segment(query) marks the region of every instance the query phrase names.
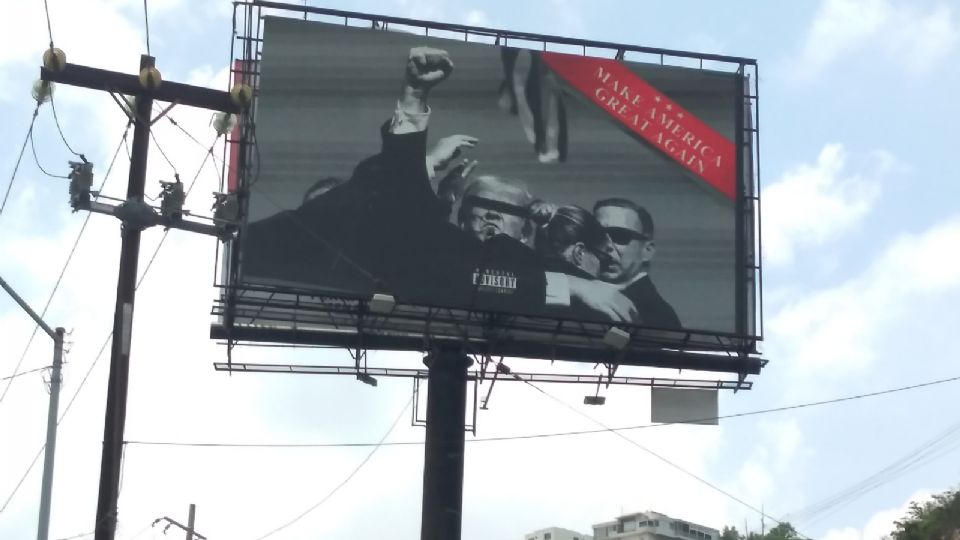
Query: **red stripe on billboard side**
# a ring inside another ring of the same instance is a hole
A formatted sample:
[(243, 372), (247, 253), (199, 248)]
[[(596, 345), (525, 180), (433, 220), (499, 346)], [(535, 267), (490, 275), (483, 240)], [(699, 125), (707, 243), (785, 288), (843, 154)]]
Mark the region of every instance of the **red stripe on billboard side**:
[(540, 58), (558, 75), (627, 128), (721, 192), (732, 200), (736, 193), (736, 155), (734, 143), (700, 120), (631, 71), (619, 61), (543, 51)]
[[(238, 188), (239, 154), (239, 147), (241, 136), (241, 130), (242, 118), (238, 118), (237, 124), (232, 131), (228, 140), (229, 154), (227, 176), (227, 193), (235, 193)], [(245, 69), (244, 60), (234, 60), (233, 84), (236, 85), (243, 83), (243, 77)]]

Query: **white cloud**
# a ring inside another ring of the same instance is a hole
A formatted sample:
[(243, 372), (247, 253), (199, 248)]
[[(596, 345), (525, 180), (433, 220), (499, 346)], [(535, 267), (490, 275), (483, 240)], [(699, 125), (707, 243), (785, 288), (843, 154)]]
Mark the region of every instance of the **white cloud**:
[(881, 180), (893, 166), (894, 160), (888, 153), (874, 152), (870, 157), (871, 164), (865, 173), (850, 172), (847, 165), (848, 155), (841, 144), (830, 144), (823, 147), (814, 164), (802, 164), (789, 169), (776, 182), (764, 188), (761, 199), (763, 222), (763, 246), (765, 262), (775, 265), (792, 263), (796, 249), (821, 245), (855, 228), (868, 213), (879, 195)]
[(926, 9), (895, 0), (822, 0), (809, 27), (793, 73), (803, 79), (816, 76), (848, 55), (874, 49), (908, 70), (917, 73), (929, 70), (948, 55), (960, 39), (960, 23), (951, 5), (943, 3)]
[(894, 522), (904, 517), (907, 513), (911, 502), (922, 503), (931, 498), (931, 491), (923, 490), (913, 494), (903, 505), (878, 512), (869, 518), (862, 527), (852, 526), (832, 529), (825, 533), (823, 540), (881, 540), (889, 535), (894, 529)]
[(477, 9), (471, 9), (467, 14), (465, 20), (465, 24), (472, 26), (490, 26), (490, 21), (487, 15), (483, 10)]
[(874, 344), (889, 326), (902, 318), (910, 307), (924, 299), (954, 291), (960, 286), (960, 216), (956, 215), (918, 234), (902, 234), (861, 274), (840, 285), (808, 295), (786, 306), (773, 316), (768, 326), (771, 348), (777, 351), (776, 356), (795, 374), (820, 378), (841, 378), (865, 370), (875, 360)]
[[(798, 423), (792, 418), (773, 421), (761, 421), (757, 427), (756, 441), (748, 457), (744, 459), (736, 473), (731, 490), (746, 501), (775, 501), (777, 508), (766, 508), (770, 516), (777, 517), (776, 513), (796, 502), (798, 491), (790, 484), (795, 477), (790, 473), (798, 467), (798, 462), (805, 454), (803, 433)], [(728, 518), (727, 523), (740, 523), (744, 518), (752, 522), (760, 517), (743, 508), (736, 508), (733, 519)]]

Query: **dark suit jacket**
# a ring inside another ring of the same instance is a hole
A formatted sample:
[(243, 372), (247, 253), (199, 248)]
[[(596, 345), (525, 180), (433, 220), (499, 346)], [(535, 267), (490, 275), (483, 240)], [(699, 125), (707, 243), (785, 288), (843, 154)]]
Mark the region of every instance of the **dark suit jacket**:
[(670, 329), (681, 329), (682, 325), (675, 311), (663, 298), (656, 289), (648, 275), (629, 285), (623, 292), (634, 304), (637, 309), (639, 317), (639, 324), (655, 328)]
[(397, 135), (388, 132), (385, 125), (381, 132), (383, 142), (382, 153), (360, 162), (349, 181), (294, 209), (248, 225), (240, 238), (243, 243), (242, 277), (248, 281), (338, 292), (348, 296), (368, 296), (375, 292), (391, 293), (401, 302), (427, 305), (544, 314), (545, 266), (537, 253), (517, 241), (505, 236), (481, 242), (447, 222), (447, 211), (432, 191), (426, 169), (426, 132)]

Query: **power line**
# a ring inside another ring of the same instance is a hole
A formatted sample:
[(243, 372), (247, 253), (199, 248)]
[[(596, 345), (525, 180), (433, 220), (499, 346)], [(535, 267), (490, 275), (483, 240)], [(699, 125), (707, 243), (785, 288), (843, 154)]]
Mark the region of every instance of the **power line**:
[(939, 458), (957, 448), (960, 441), (960, 422), (957, 422), (927, 441), (903, 455), (872, 475), (818, 502), (790, 514), (791, 519), (808, 521), (812, 523), (823, 519), (837, 510), (875, 489), (892, 481), (913, 469)]
[(169, 113), (166, 117), (171, 124), (173, 125), (198, 146), (205, 149), (206, 152), (211, 154), (212, 161), (213, 161), (212, 165), (214, 168), (214, 172), (217, 176), (219, 182), (222, 184), (223, 180), (222, 173), (217, 171), (217, 168), (221, 166), (217, 162), (217, 158), (213, 151), (216, 141), (214, 141), (214, 145), (208, 148), (171, 116)]
[[(46, 314), (69, 266), (89, 222), (91, 214), (88, 213), (83, 222), (66, 260), (41, 312), (40, 317), (43, 318)], [(98, 193), (102, 191), (112, 171), (120, 149), (120, 144), (125, 144), (131, 123), (129, 121), (121, 138), (121, 143), (117, 146), (107, 170), (98, 188)], [(39, 324), (36, 324), (18, 361), (13, 371), (18, 371), (28, 352), (39, 329)], [(0, 403), (2, 403), (12, 383), (12, 377), (0, 396)]]
[[(547, 392), (530, 381), (523, 381), (528, 385), (552, 400), (594, 423), (655, 458), (745, 507), (763, 516), (767, 515), (765, 511), (750, 504), (736, 496), (674, 462), (625, 435), (621, 432), (608, 427), (604, 423)], [(771, 517), (777, 524), (783, 524), (781, 520)], [(797, 534), (810, 540), (807, 536), (797, 531)]]
[(149, 21), (148, 11), (147, 0), (143, 0), (144, 11), (145, 29), (147, 54), (151, 56), (150, 47)]
[(9, 182), (1, 205), (0, 206), (0, 214), (1, 216), (6, 204), (12, 188), (27, 145), (31, 138), (33, 129), (38, 115), (41, 103), (38, 101), (32, 115), (31, 121), (25, 136)]
[(204, 145), (194, 136), (179, 123), (169, 114), (166, 117), (169, 122), (176, 127), (191, 140), (199, 146), (204, 148)]
[(54, 178), (61, 179), (69, 179), (69, 177), (65, 175), (56, 175), (51, 173), (44, 169), (39, 160), (36, 150), (34, 142), (33, 132), (31, 128), (31, 131), (28, 137), (29, 139), (31, 148), (35, 163), (40, 171), (47, 176)]
[(147, 530), (149, 530), (155, 525), (156, 521), (150, 523), (142, 529), (129, 539), (130, 540), (134, 540), (138, 538), (144, 534)]
[(363, 460), (336, 486), (319, 501), (290, 521), (274, 529), (256, 540), (263, 540), (284, 529), (292, 525), (310, 513), (331, 498), (359, 472), (373, 456), (377, 451), (381, 447), (400, 421), (405, 415), (412, 402), (412, 397), (403, 408), (378, 443), (371, 450)]
[(150, 136), (154, 144), (166, 162), (173, 171), (175, 176), (179, 176), (178, 175), (177, 169), (162, 148), (157, 139), (155, 135), (153, 130), (150, 130)]
[(67, 140), (62, 130), (58, 117), (55, 106), (53, 93), (51, 91), (50, 96), (50, 103), (56, 127), (61, 138), (67, 148), (71, 153), (80, 158), (85, 162), (87, 160), (83, 154), (76, 152)]
[(22, 376), (40, 371), (45, 370), (49, 368), (49, 366), (45, 366), (14, 374), (6, 377), (0, 378), (0, 380), (7, 380)]
[[(68, 413), (95, 367), (102, 356), (113, 335), (113, 331), (111, 330), (93, 361), (64, 409), (57, 422), (58, 427)], [(17, 484), (0, 509), (0, 514), (5, 510), (33, 468), (45, 448), (44, 442)], [(153, 264), (169, 233), (169, 228), (163, 234), (147, 263), (135, 286), (135, 290), (138, 290), (147, 276)], [(206, 162), (205, 158), (186, 192), (187, 197)]]
[(83, 533), (59, 539), (57, 540), (74, 540), (94, 535), (96, 533), (94, 532), (86, 532), (88, 533)]
[[(691, 419), (679, 423), (694, 424), (808, 408), (879, 396), (953, 382), (960, 381), (960, 376), (956, 376), (912, 385), (818, 401), (703, 418)], [(378, 444), (357, 442), (349, 443), (229, 443), (128, 440), (126, 444), (160, 446), (206, 447), (215, 448), (219, 447), (244, 448), (330, 448), (353, 447), (370, 447)], [(672, 423), (654, 423), (631, 426), (586, 430), (467, 439), (468, 443), (509, 441), (585, 435), (615, 431), (627, 431), (676, 425)], [(397, 441), (379, 444), (379, 446), (399, 446), (422, 445), (424, 441)]]
[(49, 46), (51, 49), (54, 47), (54, 43), (52, 33), (52, 29), (48, 4), (48, 0), (44, 0), (44, 5), (46, 18), (47, 28), (48, 26)]
[[(73, 257), (89, 222), (91, 214), (88, 213), (81, 227), (58, 277), (51, 292), (48, 297), (40, 316), (45, 316), (58, 289)], [(35, 336), (39, 328), (39, 324), (35, 325), (32, 333), (23, 352), (14, 369), (16, 373), (27, 354)], [(111, 173), (120, 149), (119, 143), (97, 192), (99, 193), (103, 189)], [(131, 123), (128, 123), (120, 142), (125, 144)], [(9, 389), (11, 383), (8, 384), (0, 397), (1, 404)]]

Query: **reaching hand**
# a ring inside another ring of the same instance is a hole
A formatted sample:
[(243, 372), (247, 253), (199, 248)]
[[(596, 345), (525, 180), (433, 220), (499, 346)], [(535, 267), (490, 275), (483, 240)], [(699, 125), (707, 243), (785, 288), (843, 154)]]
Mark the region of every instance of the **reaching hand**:
[(463, 149), (475, 147), (479, 142), (477, 138), (467, 135), (451, 135), (440, 139), (429, 153), (427, 157), (428, 161), (433, 167), (435, 172), (443, 170), (447, 167), (452, 160), (460, 156)]
[(465, 189), (469, 176), (478, 164), (477, 160), (465, 159), (451, 169), (437, 185), (437, 196), (444, 205), (448, 213), (451, 211), (457, 200)]
[(453, 63), (447, 51), (430, 47), (415, 47), (410, 50), (406, 68), (406, 81), (412, 88), (420, 90), (428, 90), (448, 77), (453, 69)]
[(544, 201), (539, 199), (532, 202), (528, 207), (531, 219), (538, 225), (543, 226), (550, 222), (558, 207), (556, 204)]
[(589, 309), (607, 317), (614, 322), (634, 322), (637, 317), (637, 311), (632, 301), (622, 294), (617, 286), (597, 280), (590, 280), (569, 275), (571, 298), (577, 301)]

